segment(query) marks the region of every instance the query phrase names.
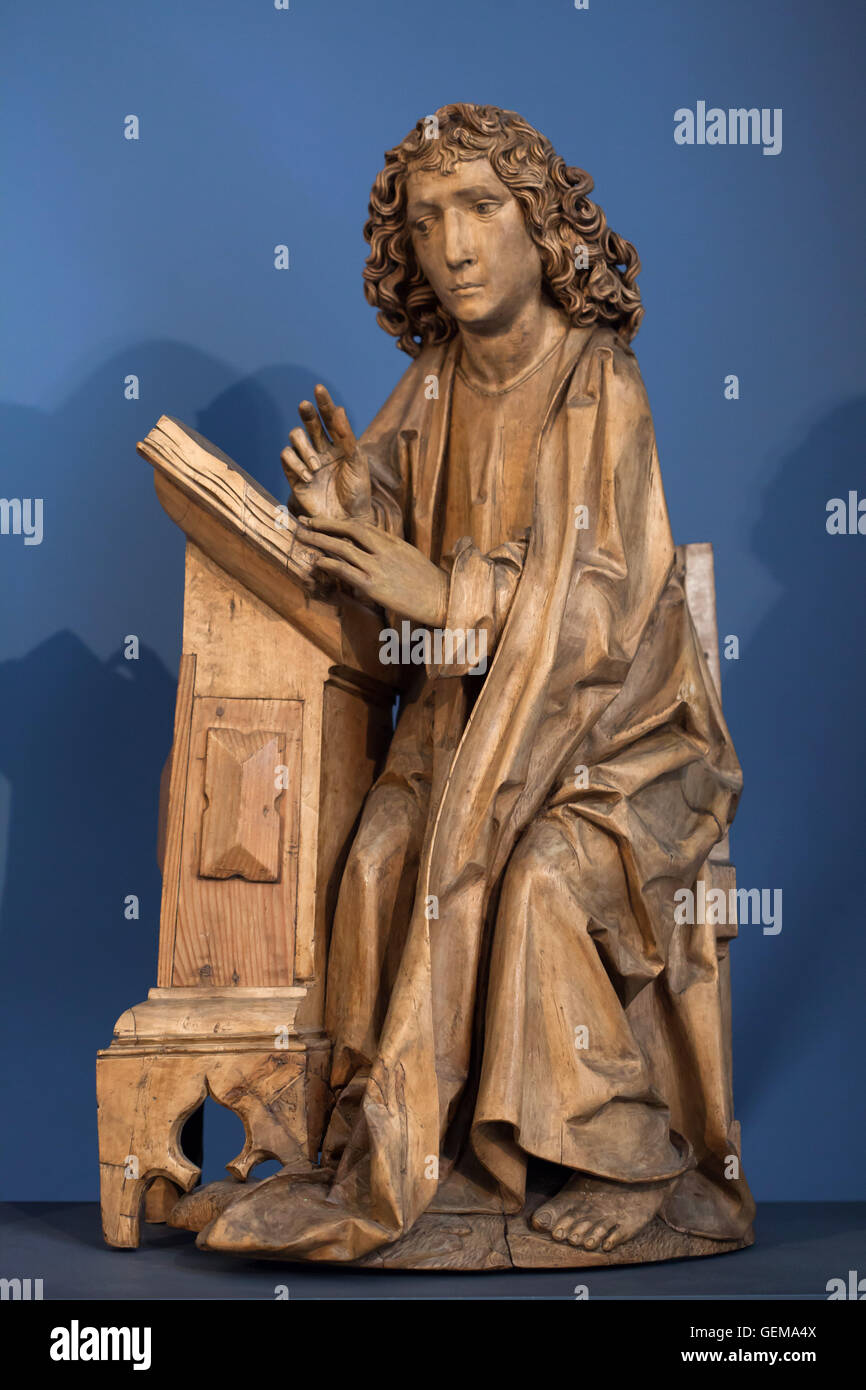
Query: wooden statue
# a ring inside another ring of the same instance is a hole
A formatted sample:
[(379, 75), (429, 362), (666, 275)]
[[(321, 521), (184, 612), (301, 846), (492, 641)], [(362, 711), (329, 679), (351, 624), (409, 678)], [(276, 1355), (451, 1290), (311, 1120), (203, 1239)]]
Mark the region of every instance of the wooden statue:
[[(205, 442), (165, 418), (141, 448), (157, 466), (161, 501), (189, 537), (184, 648), (168, 802), (159, 989), (122, 1020), (100, 1061), (104, 1223), (109, 1240), (132, 1244), (143, 1184), (165, 1178), (151, 1207), (177, 1225), (197, 1231), (201, 1249), (382, 1266), (467, 1269), (624, 1263), (731, 1250), (751, 1243), (754, 1206), (742, 1172), (731, 1088), (728, 940), (734, 931), (677, 909), (692, 894), (735, 887), (726, 838), (743, 781), (720, 704), (711, 551), (672, 545), (648, 401), (630, 344), (642, 318), (636, 250), (608, 227), (588, 178), (515, 112), (458, 103), (427, 117), (388, 155), (371, 193), (365, 294), (412, 363), (361, 439), (321, 386), (282, 458), (293, 489), (291, 517)], [(245, 1116), (249, 1140), (228, 1181), (196, 1190), (197, 1171), (178, 1151), (179, 1126), (207, 1091)], [(282, 1160), (283, 1171), (257, 1184), (248, 1174), (265, 1152)], [(380, 719), (396, 679), (402, 689), (394, 737)], [(131, 1180), (116, 1173), (137, 1145), (148, 1152)], [(288, 1042), (282, 1053), (265, 1039), (279, 1016)], [(368, 618), (378, 629), (378, 660), (370, 658)], [(282, 796), (274, 793), (274, 768), (289, 768)]]

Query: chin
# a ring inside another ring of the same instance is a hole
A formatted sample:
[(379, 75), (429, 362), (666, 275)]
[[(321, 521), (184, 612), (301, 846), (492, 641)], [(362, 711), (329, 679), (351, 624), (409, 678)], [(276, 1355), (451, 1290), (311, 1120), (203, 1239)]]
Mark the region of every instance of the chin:
[(450, 311), (458, 325), (464, 324), (467, 326), (478, 327), (488, 323), (492, 326), (499, 317), (496, 312), (489, 304), (481, 303), (471, 305), (463, 303)]

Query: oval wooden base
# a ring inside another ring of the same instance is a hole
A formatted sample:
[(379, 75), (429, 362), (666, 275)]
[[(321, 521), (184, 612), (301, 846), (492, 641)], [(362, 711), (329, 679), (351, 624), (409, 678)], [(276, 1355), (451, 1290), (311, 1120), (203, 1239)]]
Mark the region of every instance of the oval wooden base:
[[(314, 1261), (334, 1267), (394, 1270), (490, 1271), (517, 1268), (592, 1268), (711, 1256), (746, 1248), (755, 1242), (751, 1228), (742, 1238), (719, 1240), (677, 1232), (657, 1216), (633, 1238), (609, 1252), (581, 1250), (533, 1229), (528, 1220), (545, 1196), (532, 1193), (523, 1212), (515, 1217), (493, 1212), (429, 1212), (422, 1214), (408, 1233), (399, 1240), (352, 1262)], [(246, 1184), (231, 1180), (210, 1184), (180, 1199), (169, 1218), (169, 1225), (200, 1233), (242, 1193)], [(256, 1238), (251, 1228), (248, 1240), (230, 1252), (243, 1258), (287, 1261), (279, 1251), (256, 1249)], [(297, 1180), (309, 1183), (314, 1174), (299, 1170)], [(319, 1180), (327, 1182), (329, 1175), (319, 1170)]]
[(615, 1266), (721, 1254), (748, 1247), (755, 1240), (751, 1230), (743, 1239), (722, 1241), (678, 1233), (656, 1217), (636, 1237), (607, 1253), (577, 1249), (531, 1229), (524, 1215), (506, 1218), (493, 1215), (465, 1215), (423, 1214), (409, 1233), (393, 1245), (374, 1252), (355, 1263), (353, 1267), (430, 1270), (490, 1270), (514, 1268), (576, 1268)]

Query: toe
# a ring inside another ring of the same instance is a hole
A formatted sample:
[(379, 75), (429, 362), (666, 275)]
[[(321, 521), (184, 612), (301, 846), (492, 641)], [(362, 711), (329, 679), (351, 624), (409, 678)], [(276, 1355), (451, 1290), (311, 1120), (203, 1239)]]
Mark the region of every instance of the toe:
[(550, 1204), (544, 1204), (535, 1212), (531, 1219), (532, 1226), (537, 1230), (544, 1232), (550, 1231), (553, 1221), (553, 1212)]
[(588, 1250), (593, 1250), (606, 1235), (609, 1228), (607, 1222), (597, 1222), (590, 1230), (583, 1240), (583, 1247)]
[(578, 1220), (572, 1226), (568, 1236), (569, 1243), (575, 1246), (581, 1246), (585, 1235), (591, 1228), (593, 1222), (586, 1220)]

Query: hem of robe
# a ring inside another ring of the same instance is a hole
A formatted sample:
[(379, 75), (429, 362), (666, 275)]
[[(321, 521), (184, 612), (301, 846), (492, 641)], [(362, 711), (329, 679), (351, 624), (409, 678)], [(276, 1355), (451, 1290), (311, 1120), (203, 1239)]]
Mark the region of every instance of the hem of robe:
[[(526, 1159), (532, 1157), (590, 1176), (627, 1184), (641, 1184), (671, 1181), (695, 1167), (696, 1159), (688, 1140), (670, 1130), (660, 1112), (658, 1128), (664, 1125), (664, 1135), (659, 1133), (631, 1153), (617, 1152), (611, 1140), (623, 1120), (638, 1118), (635, 1111), (647, 1109), (644, 1103), (610, 1102), (591, 1120), (581, 1122), (579, 1135), (564, 1130), (558, 1143), (552, 1136), (546, 1143), (541, 1136), (525, 1136), (513, 1122), (486, 1119), (473, 1124), (471, 1138), (472, 1146), (478, 1158), (499, 1184), (506, 1197), (507, 1211), (520, 1212), (525, 1202)], [(614, 1105), (617, 1113), (614, 1120), (609, 1113)]]
[(665, 1199), (658, 1214), (670, 1228), (684, 1234), (718, 1240), (741, 1239), (750, 1232), (756, 1211), (754, 1199), (743, 1177), (736, 1180), (715, 1180), (699, 1167), (685, 1175)]
[(380, 1247), (392, 1244), (404, 1234), (403, 1230), (384, 1225), (345, 1202), (333, 1202), (320, 1183), (293, 1182), (284, 1174), (275, 1174), (235, 1201), (199, 1233), (196, 1243), (198, 1247), (209, 1251), (250, 1256), (263, 1255), (308, 1261), (350, 1262)]
[(741, 1239), (750, 1231), (756, 1208), (745, 1178), (716, 1180), (702, 1169), (705, 1163), (714, 1164), (713, 1154), (698, 1162), (690, 1142), (672, 1130), (670, 1138), (686, 1148), (686, 1156), (677, 1171), (661, 1171), (663, 1165), (637, 1164), (628, 1172), (620, 1163), (614, 1170), (609, 1163), (594, 1161), (586, 1152), (578, 1161), (566, 1160), (556, 1149), (556, 1145), (528, 1145), (525, 1136), (516, 1141), (517, 1126), (507, 1122), (483, 1121), (473, 1125), (471, 1140), (474, 1153), (500, 1187), (504, 1211), (511, 1215), (519, 1214), (525, 1206), (526, 1159), (534, 1157), (589, 1176), (627, 1184), (639, 1185), (671, 1181), (674, 1185), (661, 1204), (658, 1215), (671, 1228), (683, 1234), (719, 1240)]
[[(198, 1247), (217, 1252), (251, 1255), (255, 1254), (317, 1262), (349, 1263), (378, 1248), (396, 1243), (406, 1232), (372, 1220), (344, 1201), (335, 1203), (321, 1184), (306, 1183), (278, 1173), (238, 1199), (199, 1233)], [(695, 1168), (691, 1147), (681, 1173), (632, 1178), (633, 1183), (674, 1182), (657, 1215), (672, 1229), (684, 1234), (719, 1240), (741, 1239), (749, 1233), (754, 1215), (754, 1203), (743, 1178), (731, 1184), (732, 1191), (722, 1192), (718, 1184)], [(500, 1182), (501, 1207), (490, 1193), (490, 1201), (479, 1201), (480, 1193), (474, 1193), (467, 1208), (458, 1199), (440, 1203), (435, 1197), (427, 1210), (453, 1214), (493, 1212), (514, 1216), (524, 1209), (526, 1195), (510, 1198)], [(579, 1169), (589, 1175), (627, 1182), (609, 1173)], [(528, 1151), (521, 1149), (524, 1176)], [(671, 1135), (683, 1143), (682, 1136)]]

